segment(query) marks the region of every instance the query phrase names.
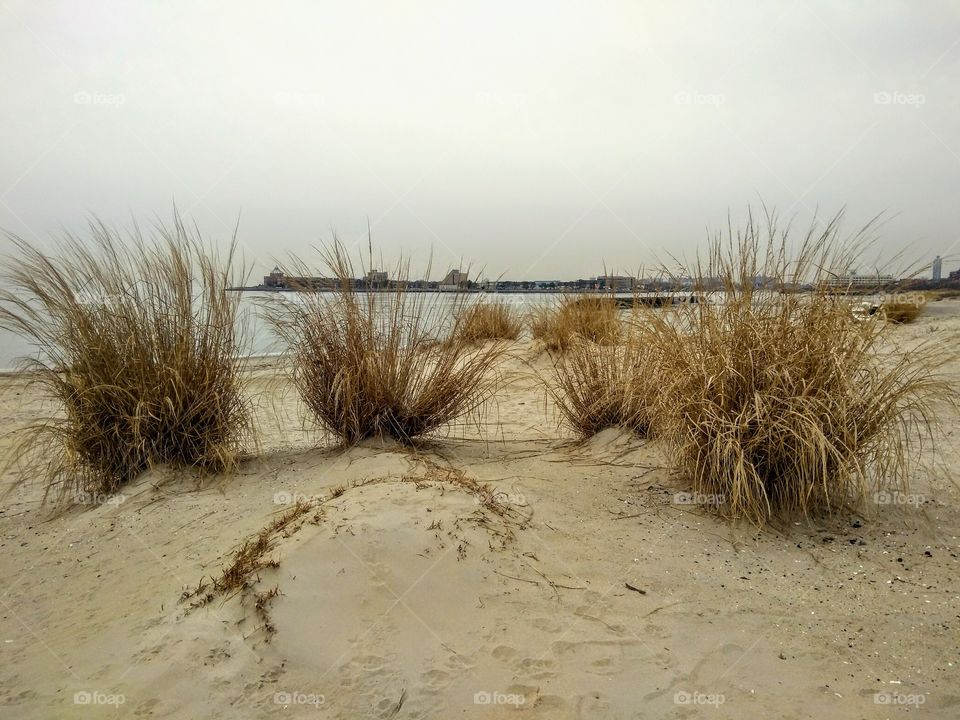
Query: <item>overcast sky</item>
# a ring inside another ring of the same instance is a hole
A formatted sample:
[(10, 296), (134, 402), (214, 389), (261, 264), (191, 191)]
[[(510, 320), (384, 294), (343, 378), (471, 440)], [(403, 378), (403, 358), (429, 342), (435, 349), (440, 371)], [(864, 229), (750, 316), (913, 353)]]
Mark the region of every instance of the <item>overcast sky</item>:
[(227, 238), (239, 216), (241, 242), (258, 275), (289, 251), (303, 253), (336, 230), (349, 244), (365, 237), (368, 217), (376, 244), (389, 258), (401, 251), (445, 268), (463, 261), (515, 279), (591, 277), (607, 269), (636, 270), (667, 254), (690, 254), (728, 214), (762, 198), (805, 226), (818, 206), (822, 216), (847, 206), (851, 224), (885, 210), (894, 218), (884, 227), (881, 249), (926, 258), (947, 253), (960, 259), (960, 0), (829, 2), (376, 2), (57, 2), (0, 0), (0, 227), (37, 240), (80, 226), (89, 211), (119, 224), (169, 213), (174, 201), (212, 238)]

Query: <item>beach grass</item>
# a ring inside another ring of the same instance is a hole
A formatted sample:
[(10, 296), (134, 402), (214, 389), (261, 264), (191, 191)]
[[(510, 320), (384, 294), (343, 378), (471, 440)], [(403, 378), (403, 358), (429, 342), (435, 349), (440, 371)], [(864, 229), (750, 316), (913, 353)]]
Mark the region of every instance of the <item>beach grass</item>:
[(919, 318), (923, 311), (927, 300), (926, 295), (920, 295), (919, 297), (908, 300), (901, 300), (887, 301), (883, 302), (880, 308), (880, 313), (883, 318), (889, 322), (897, 324), (908, 324), (913, 322)]
[(612, 297), (595, 296), (562, 297), (559, 301), (532, 308), (529, 318), (530, 328), (534, 339), (540, 341), (547, 350), (553, 352), (564, 352), (582, 340), (601, 345), (615, 343), (620, 337), (622, 330), (617, 303)]
[(0, 325), (28, 340), (36, 354), (22, 364), (46, 394), (56, 400), (59, 412), (29, 425), (15, 455), (24, 477), (40, 476), (46, 484), (45, 501), (51, 494), (59, 501), (110, 495), (150, 466), (168, 464), (217, 472), (232, 469), (246, 446), (255, 441), (251, 410), (241, 379), (244, 365), (237, 295), (226, 290), (234, 284), (234, 241), (223, 256), (206, 248), (198, 233), (175, 214), (171, 225), (158, 224), (148, 238), (137, 228), (124, 234), (94, 219), (85, 237), (67, 234), (49, 252), (15, 235), (9, 235), (16, 253), (7, 260), (0, 292)]
[[(311, 417), (323, 431), (350, 445), (368, 438), (392, 438), (405, 444), (457, 422), (480, 421), (480, 412), (497, 387), (496, 365), (505, 352), (506, 343), (502, 340), (478, 346), (462, 330), (468, 318), (465, 295), (453, 294), (449, 304), (426, 303), (427, 294), (408, 291), (409, 263), (399, 263), (391, 289), (367, 293), (353, 286), (354, 267), (343, 245), (336, 240), (322, 251), (323, 262), (337, 282), (336, 291), (325, 292), (304, 288), (293, 301), (272, 304), (266, 315), (288, 349), (292, 370), (291, 379)], [(301, 262), (295, 261), (288, 275), (310, 275)]]
[(553, 377), (546, 380), (563, 424), (581, 438), (587, 438), (607, 428), (616, 427), (628, 429), (643, 437), (650, 435), (658, 404), (658, 390), (655, 380), (656, 362), (652, 355), (652, 348), (639, 338), (629, 335), (617, 344), (599, 344), (581, 339), (571, 344), (566, 351), (553, 356)]
[[(840, 234), (841, 215), (811, 229), (798, 242), (779, 227), (775, 214), (766, 214), (766, 224), (752, 217), (743, 229), (712, 237), (707, 255), (684, 273), (702, 288), (722, 281), (722, 292), (711, 301), (673, 308), (669, 313), (647, 312), (636, 328), (658, 350), (658, 374), (663, 390), (658, 432), (666, 442), (675, 467), (698, 495), (730, 515), (762, 524), (774, 518), (834, 512), (869, 499), (871, 492), (905, 488), (916, 444), (930, 437), (933, 399), (952, 394), (936, 377), (936, 362), (921, 348), (902, 354), (884, 340), (885, 323), (877, 316), (855, 319), (847, 298), (818, 290), (801, 294), (788, 291), (803, 283), (826, 288), (825, 278), (851, 267), (872, 240), (871, 225), (847, 238)], [(760, 276), (766, 279), (763, 289), (755, 282)]]
[(461, 310), (462, 316), (459, 322), (459, 334), (465, 342), (477, 343), (492, 340), (518, 340), (523, 330), (523, 321), (515, 306), (509, 305), (500, 301), (480, 301), (466, 306)]

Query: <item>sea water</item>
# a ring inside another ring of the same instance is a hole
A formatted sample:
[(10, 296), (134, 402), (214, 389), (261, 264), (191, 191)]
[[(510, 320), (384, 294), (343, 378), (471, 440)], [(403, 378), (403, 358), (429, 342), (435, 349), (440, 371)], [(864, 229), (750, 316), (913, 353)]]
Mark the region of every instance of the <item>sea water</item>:
[[(265, 316), (266, 309), (274, 304), (303, 302), (299, 292), (243, 292), (240, 297), (238, 320), (241, 324), (242, 347), (245, 353), (256, 356), (281, 354), (285, 349), (273, 331)], [(454, 293), (431, 292), (416, 296), (411, 293), (408, 302), (419, 305), (420, 309), (429, 316), (431, 322), (441, 325), (460, 304), (484, 301), (495, 301), (515, 306), (521, 313), (530, 308), (560, 301), (562, 295), (558, 293), (499, 293), (493, 294), (475, 293), (462, 297)], [(15, 369), (23, 358), (36, 358), (44, 349), (33, 347), (29, 342), (5, 329), (0, 329), (0, 370), (5, 371)], [(375, 301), (381, 299), (387, 302), (389, 295), (383, 292)]]

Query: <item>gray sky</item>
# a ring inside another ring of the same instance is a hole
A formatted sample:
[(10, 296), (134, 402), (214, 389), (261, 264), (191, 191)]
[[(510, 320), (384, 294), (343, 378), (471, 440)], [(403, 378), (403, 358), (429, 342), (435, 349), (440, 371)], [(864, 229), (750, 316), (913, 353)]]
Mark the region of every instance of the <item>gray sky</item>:
[(369, 216), (375, 241), (389, 259), (401, 251), (423, 261), (432, 246), (436, 274), (460, 259), (516, 279), (589, 277), (607, 269), (634, 270), (667, 253), (690, 254), (712, 228), (760, 197), (806, 226), (817, 205), (823, 215), (847, 205), (851, 225), (883, 210), (895, 216), (884, 228), (881, 248), (925, 259), (951, 253), (944, 270), (960, 266), (960, 6), (958, 0), (829, 2), (276, 2), (53, 2), (0, 0), (0, 226), (29, 237), (47, 238), (61, 227), (77, 229), (89, 211), (115, 223), (169, 213), (174, 200), (210, 237), (227, 237), (241, 212), (240, 239), (258, 275), (289, 250), (302, 253), (336, 229), (348, 243), (364, 237)]

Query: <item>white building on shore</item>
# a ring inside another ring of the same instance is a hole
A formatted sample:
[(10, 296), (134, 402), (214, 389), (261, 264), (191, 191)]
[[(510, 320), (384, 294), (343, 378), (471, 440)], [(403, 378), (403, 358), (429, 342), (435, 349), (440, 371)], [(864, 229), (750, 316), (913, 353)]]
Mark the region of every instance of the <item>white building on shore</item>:
[(829, 281), (830, 285), (838, 287), (876, 287), (895, 282), (897, 279), (888, 274), (880, 274), (879, 270), (876, 274), (860, 274), (855, 270), (851, 270), (845, 275), (837, 275)]

